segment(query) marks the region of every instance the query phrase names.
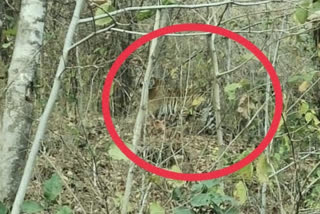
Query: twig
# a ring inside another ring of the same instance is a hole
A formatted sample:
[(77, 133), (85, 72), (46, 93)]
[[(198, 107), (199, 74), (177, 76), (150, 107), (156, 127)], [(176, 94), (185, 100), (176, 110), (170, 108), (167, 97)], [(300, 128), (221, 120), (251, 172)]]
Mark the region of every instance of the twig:
[(297, 105), (306, 94), (320, 81), (320, 77), (311, 85), (310, 86), (306, 91), (302, 93), (300, 97), (296, 99), (296, 101), (290, 106), (286, 112), (286, 114), (296, 105)]
[(310, 183), (302, 193), (302, 195), (305, 195), (310, 189), (313, 185), (319, 181), (320, 181), (320, 177), (318, 177)]
[[(268, 103), (270, 99), (270, 95), (271, 87), (270, 79), (267, 75), (266, 95), (266, 99), (265, 112), (265, 120), (264, 127), (265, 135), (267, 134), (269, 126), (269, 108)], [(262, 199), (261, 214), (265, 214), (266, 210), (266, 197), (267, 183), (265, 182), (263, 183), (262, 192)], [(283, 31), (279, 36), (279, 38), (276, 45), (274, 53), (273, 60), (272, 64), (275, 69), (276, 67), (278, 56), (279, 49), (281, 40), (279, 39), (282, 37)], [(285, 212), (283, 206), (282, 200), (282, 196), (280, 184), (278, 179), (276, 175), (275, 178), (278, 190), (278, 194), (280, 207), (281, 214)], [(269, 148), (265, 151), (267, 159), (267, 160), (273, 171), (275, 171), (275, 170), (269, 158)], [(282, 21), (282, 27), (280, 27), (284, 30), (286, 17), (284, 17)], [(272, 141), (271, 139), (270, 145), (272, 145)]]
[[(273, 178), (271, 177), (275, 176), (284, 171), (290, 167), (295, 164), (295, 162), (291, 162), (291, 163), (275, 172), (272, 172), (274, 173), (270, 175), (269, 178)], [(305, 159), (311, 155), (310, 153), (304, 156), (300, 159), (297, 161), (299, 162)]]
[(152, 185), (152, 183), (149, 183), (147, 188), (145, 192), (144, 193), (143, 199), (141, 205), (141, 207), (139, 211), (139, 214), (143, 214), (143, 211), (147, 201), (147, 197), (150, 189)]
[(222, 158), (225, 153), (229, 148), (241, 135), (251, 124), (255, 118), (256, 118), (258, 114), (263, 108), (266, 103), (264, 101), (264, 104), (260, 106), (260, 107), (252, 117), (248, 123), (246, 125), (232, 140), (225, 149), (220, 155), (213, 165), (212, 166), (210, 171), (214, 169), (216, 165), (217, 162)]
[(295, 182), (296, 188), (297, 193), (296, 194), (295, 203), (293, 207), (292, 213), (298, 214), (299, 213), (300, 201), (302, 199), (302, 195), (301, 188), (298, 176), (299, 174), (299, 167), (298, 163), (296, 159), (296, 154), (292, 139), (291, 134), (287, 125), (287, 123), (285, 118), (283, 114), (282, 115), (283, 123), (285, 130), (287, 133), (291, 147), (291, 151), (292, 153), (295, 171), (294, 178), (293, 178)]
[[(308, 180), (311, 176), (320, 166), (320, 161), (319, 161), (310, 172), (309, 172), (301, 186), (301, 188), (302, 190), (305, 186)], [(309, 189), (307, 186), (306, 190), (302, 191), (302, 195), (304, 195), (304, 193)]]
[[(207, 36), (211, 34), (212, 33), (172, 33), (164, 35), (166, 37), (178, 37), (195, 36)], [(263, 33), (282, 32), (286, 32), (282, 30), (273, 29), (269, 30), (252, 31), (246, 30), (233, 30), (233, 32), (238, 33), (244, 33), (259, 34)], [(127, 30), (112, 27), (110, 30), (113, 31), (117, 32), (130, 34), (137, 35), (145, 35), (149, 33), (145, 32), (142, 32)], [(292, 34), (289, 36), (295, 35), (302, 34), (302, 32), (298, 32), (300, 33)], [(307, 32), (306, 30), (304, 33)], [(287, 31), (286, 33), (288, 33)]]
[(79, 41), (75, 43), (71, 46), (69, 46), (71, 47), (67, 50), (70, 51), (84, 42), (88, 40), (94, 36), (104, 32), (107, 32), (108, 31), (116, 25), (114, 24), (112, 24), (106, 28), (99, 30), (90, 34), (84, 38)]
[(271, 3), (283, 3), (283, 1), (281, 0), (270, 0), (255, 2), (237, 2), (233, 0), (227, 0), (229, 1), (210, 3), (203, 4), (185, 5), (166, 5), (148, 6), (134, 7), (130, 7), (111, 12), (108, 14), (104, 14), (97, 16), (93, 18), (93, 17), (81, 19), (79, 23), (84, 23), (89, 22), (95, 19), (96, 20), (104, 18), (110, 16), (112, 16), (131, 11), (151, 10), (166, 9), (180, 9), (178, 8), (185, 9), (191, 9), (202, 8), (215, 7), (230, 4), (230, 5), (241, 6), (252, 6)]
[(253, 56), (251, 57), (239, 65), (227, 71), (219, 73), (218, 75), (217, 73), (217, 78), (219, 78), (223, 76), (231, 73), (238, 70), (239, 69), (255, 57), (256, 56)]

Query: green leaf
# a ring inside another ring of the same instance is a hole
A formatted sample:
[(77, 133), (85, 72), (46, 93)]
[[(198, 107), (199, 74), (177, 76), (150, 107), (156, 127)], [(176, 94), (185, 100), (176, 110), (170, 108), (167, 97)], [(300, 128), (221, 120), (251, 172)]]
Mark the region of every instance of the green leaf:
[[(179, 187), (183, 186), (183, 184), (187, 183), (184, 181), (176, 180), (172, 180), (170, 179), (166, 182), (169, 182), (167, 183), (174, 187)], [(181, 173), (182, 172), (180, 168), (178, 167), (180, 166), (174, 165), (168, 170), (175, 172)]]
[(299, 74), (292, 76), (288, 78), (288, 83), (298, 83), (303, 81), (307, 81), (307, 82), (311, 83), (314, 76), (314, 75), (318, 73), (318, 71), (310, 70), (310, 68), (306, 68), (303, 70), (303, 74)]
[(288, 78), (288, 83), (294, 83), (300, 81), (302, 79), (303, 79), (301, 75), (295, 75)]
[(237, 172), (237, 176), (240, 176), (242, 179), (251, 180), (253, 176), (253, 168), (254, 168), (252, 163), (249, 164), (243, 168), (241, 169)]
[(213, 180), (208, 180), (200, 182), (200, 184), (201, 184), (205, 185), (208, 189), (219, 184), (220, 184), (221, 181), (218, 179), (211, 179)]
[(240, 181), (236, 184), (235, 189), (235, 190), (233, 194), (234, 196), (240, 203), (242, 206), (247, 200), (247, 188), (244, 182)]
[(182, 199), (182, 193), (180, 188), (174, 188), (172, 192), (172, 199), (178, 201)]
[(155, 184), (160, 185), (161, 185), (162, 181), (161, 177), (156, 175), (153, 175), (153, 174), (149, 176), (149, 181)]
[(299, 114), (302, 115), (306, 114), (309, 110), (309, 104), (307, 102), (303, 101), (302, 102), (299, 109)]
[(233, 84), (228, 84), (224, 89), (224, 90), (227, 95), (229, 100), (234, 100), (236, 96), (235, 97), (237, 89), (241, 88), (242, 86), (242, 84), (240, 83), (231, 83)]
[(312, 2), (312, 6), (309, 11), (310, 14), (317, 12), (320, 10), (320, 2), (318, 1), (313, 3)]
[(295, 12), (294, 17), (298, 23), (303, 24), (306, 22), (308, 15), (308, 9), (310, 8), (308, 8), (311, 2), (309, 1), (311, 0), (307, 0), (303, 1), (300, 5), (299, 4)]
[[(221, 183), (220, 179), (214, 179), (210, 180), (202, 181), (193, 185), (192, 184), (191, 190), (193, 194), (200, 193), (205, 193), (209, 191), (207, 190), (212, 190), (212, 188), (216, 186)], [(216, 189), (213, 190), (216, 191)]]
[[(122, 152), (115, 144), (111, 144), (108, 151), (109, 156), (114, 160), (120, 160), (129, 161), (129, 160), (125, 154), (123, 153)], [(133, 148), (134, 147), (130, 144), (126, 144), (126, 145), (131, 151)]]
[(298, 23), (303, 24), (304, 24), (307, 19), (308, 15), (308, 10), (307, 10), (303, 8), (297, 8), (295, 14), (295, 19), (296, 19)]
[(307, 112), (305, 116), (305, 119), (308, 124), (314, 117), (314, 116), (311, 112)]
[(215, 194), (212, 198), (212, 200), (215, 204), (220, 205), (222, 203), (226, 203), (228, 202), (235, 206), (239, 205), (238, 204), (236, 200), (232, 197), (225, 195)]
[[(98, 15), (106, 14), (106, 12), (111, 12), (115, 10), (113, 6), (112, 7), (112, 2), (111, 1), (107, 2), (99, 6), (99, 9), (98, 7), (95, 13), (95, 16), (100, 16)], [(105, 18), (99, 19), (95, 21), (95, 24), (98, 26), (102, 26), (110, 24), (113, 21), (112, 18), (108, 17)]]
[[(242, 177), (240, 178), (248, 180), (252, 179), (253, 175), (253, 168), (254, 168), (252, 163), (249, 164), (235, 173), (234, 175), (237, 177)], [(238, 156), (238, 158), (236, 158), (236, 161), (240, 161), (241, 160), (250, 154), (252, 150), (253, 149), (249, 147)]]
[(192, 206), (195, 207), (206, 206), (210, 204), (211, 204), (211, 196), (210, 194), (202, 193), (203, 194), (198, 194), (193, 196), (190, 201)]
[(304, 92), (307, 90), (310, 85), (311, 84), (307, 81), (303, 81), (299, 86), (298, 88), (299, 92), (303, 93)]
[(250, 81), (247, 79), (242, 79), (239, 83), (241, 84), (242, 88), (249, 89), (250, 87)]
[(142, 10), (136, 13), (136, 17), (138, 21), (142, 21), (146, 19), (150, 18), (154, 15), (154, 11), (152, 10)]
[(194, 211), (190, 210), (191, 209), (180, 207), (182, 208), (175, 208), (174, 210), (174, 214), (195, 214)]
[(314, 125), (318, 126), (320, 123), (319, 119), (317, 118), (318, 117), (314, 115), (313, 119), (314, 123)]
[(73, 213), (70, 207), (66, 206), (63, 206), (59, 208), (56, 214), (72, 214)]
[(13, 26), (15, 27), (8, 29), (3, 32), (6, 37), (11, 36), (16, 36), (17, 30), (17, 26)]
[(316, 73), (318, 73), (318, 71), (306, 71), (302, 76), (301, 74), (301, 78), (306, 81), (310, 83), (311, 83), (313, 78)]
[[(174, 187), (178, 187), (182, 186), (185, 182), (186, 181), (177, 180), (173, 180), (169, 179), (167, 182), (168, 184)], [(171, 171), (175, 172), (180, 173), (182, 172), (180, 168), (176, 165), (174, 165), (170, 168), (170, 172)]]
[(240, 154), (236, 160), (236, 161), (240, 161), (241, 160), (250, 154), (252, 150), (252, 148), (248, 148)]
[(38, 213), (44, 210), (44, 209), (39, 203), (32, 201), (24, 201), (21, 208), (23, 212), (28, 213)]
[(257, 176), (260, 183), (265, 183), (269, 181), (269, 180), (268, 176), (270, 167), (268, 163), (267, 162), (266, 156), (263, 154), (261, 154), (256, 163)]
[(160, 204), (156, 202), (152, 202), (149, 207), (150, 214), (165, 214), (165, 210), (164, 209)]
[(6, 207), (3, 203), (0, 202), (0, 214), (7, 214), (8, 211)]
[(206, 189), (207, 189), (205, 185), (201, 183), (197, 183), (193, 185), (192, 185), (191, 189), (192, 193), (202, 193), (206, 191)]
[(45, 181), (44, 184), (44, 194), (45, 198), (51, 201), (55, 200), (57, 197), (62, 191), (62, 182), (59, 176), (55, 173), (54, 173), (49, 180)]

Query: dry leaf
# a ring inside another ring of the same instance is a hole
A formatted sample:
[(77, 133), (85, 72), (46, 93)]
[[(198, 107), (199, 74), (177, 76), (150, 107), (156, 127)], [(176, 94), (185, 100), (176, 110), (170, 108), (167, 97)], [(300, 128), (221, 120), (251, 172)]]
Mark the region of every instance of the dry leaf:
[(305, 81), (301, 83), (298, 90), (300, 90), (298, 91), (302, 93), (305, 92), (307, 90), (310, 84), (306, 81)]

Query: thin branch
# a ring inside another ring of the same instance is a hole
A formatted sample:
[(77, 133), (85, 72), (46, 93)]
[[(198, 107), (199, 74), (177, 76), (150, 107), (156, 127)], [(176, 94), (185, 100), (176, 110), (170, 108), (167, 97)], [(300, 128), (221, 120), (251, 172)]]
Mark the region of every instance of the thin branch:
[(147, 187), (144, 193), (141, 205), (139, 212), (139, 214), (143, 214), (144, 209), (146, 205), (147, 201), (148, 194), (152, 185), (152, 183), (150, 182)]
[(108, 14), (104, 14), (93, 17), (81, 19), (78, 23), (84, 23), (89, 22), (95, 20), (101, 19), (106, 17), (128, 12), (131, 11), (151, 10), (166, 9), (191, 9), (202, 8), (215, 7), (230, 4), (228, 5), (243, 6), (252, 6), (271, 3), (284, 3), (284, 1), (282, 0), (269, 0), (257, 2), (238, 2), (231, 0), (227, 0), (229, 1), (210, 3), (203, 4), (187, 5), (164, 5), (150, 6), (134, 7), (130, 7), (111, 12)]
[(310, 189), (313, 185), (319, 181), (320, 181), (320, 177), (318, 177), (312, 181), (306, 188), (302, 193), (302, 195), (305, 195)]
[(102, 29), (101, 29), (90, 34), (84, 38), (79, 41), (75, 43), (71, 46), (69, 46), (71, 47), (67, 50), (70, 51), (84, 42), (88, 40), (94, 36), (104, 32), (107, 32), (108, 31), (116, 25), (114, 24), (112, 24), (106, 28)]
[[(296, 33), (291, 34), (289, 32), (281, 30), (276, 29), (273, 29), (269, 30), (265, 30), (255, 31), (249, 30), (251, 31), (239, 30), (233, 30), (233, 32), (238, 33), (248, 33), (255, 34), (268, 33), (279, 32), (283, 32), (291, 35), (290, 36), (306, 33), (308, 31), (303, 32), (299, 32), (295, 34)], [(176, 33), (172, 34), (173, 33), (164, 35), (162, 36), (171, 37), (178, 37), (195, 36), (207, 36), (211, 34), (212, 33)], [(109, 30), (122, 33), (124, 33), (136, 35), (140, 35), (142, 36), (148, 34), (147, 32), (142, 32), (126, 30), (118, 28), (114, 28), (114, 27)]]
[[(284, 171), (296, 163), (294, 161), (292, 162), (286, 166), (280, 169), (269, 176), (269, 178), (273, 178), (271, 177), (275, 176)], [(310, 156), (312, 154), (310, 153), (304, 156), (300, 159), (299, 158), (298, 162), (303, 160)]]
[(225, 149), (220, 155), (212, 166), (210, 170), (210, 171), (214, 169), (217, 163), (219, 162), (226, 152), (230, 147), (241, 135), (251, 124), (257, 116), (259, 113), (263, 108), (266, 103), (265, 101), (255, 113), (250, 120), (246, 125), (232, 140), (226, 147)]
[(302, 198), (302, 194), (301, 189), (300, 182), (298, 177), (299, 173), (299, 167), (297, 159), (295, 150), (295, 146), (293, 144), (291, 133), (288, 127), (287, 122), (283, 114), (282, 115), (283, 125), (288, 137), (290, 143), (292, 155), (293, 156), (294, 166), (295, 172), (293, 180), (294, 180), (296, 187), (295, 185), (296, 191), (297, 191), (295, 200), (296, 204), (294, 204), (293, 208), (292, 213), (298, 214), (299, 212), (300, 202)]
[[(163, 36), (167, 36), (176, 37), (195, 36), (205, 36), (210, 34), (212, 33), (189, 33), (185, 34), (181, 33), (177, 33), (173, 34), (167, 34)], [(149, 33), (143, 32), (133, 31), (127, 30), (116, 28), (112, 27), (114, 28), (109, 29), (112, 31), (124, 33), (137, 35), (141, 35), (142, 36), (147, 34)]]
[(286, 114), (291, 111), (293, 107), (298, 104), (301, 100), (314, 86), (320, 81), (320, 77), (311, 85), (310, 86), (306, 91), (302, 93), (300, 97), (292, 104), (286, 112)]
[[(305, 179), (301, 186), (301, 190), (302, 189), (305, 187), (308, 180), (311, 176), (320, 166), (320, 161), (319, 161), (308, 174)], [(305, 193), (309, 188), (307, 187), (303, 192), (302, 190), (302, 195), (306, 194)]]
[(221, 15), (220, 14), (219, 21), (217, 22), (217, 26), (221, 26), (220, 25), (227, 10), (230, 6), (230, 4), (227, 4), (224, 9), (224, 10)]
[[(269, 105), (268, 105), (270, 98), (271, 85), (269, 76), (267, 76), (266, 95), (265, 116), (264, 127), (265, 135), (267, 134), (269, 126)], [(265, 182), (263, 183), (262, 192), (262, 199), (261, 214), (265, 214), (266, 212), (267, 201), (266, 203), (267, 196), (266, 193), (267, 187), (267, 183)], [(280, 33), (275, 49), (272, 64), (275, 69), (277, 64), (278, 58), (278, 54), (280, 46), (281, 41), (280, 39), (282, 36), (283, 32)], [(278, 193), (280, 208), (281, 213), (284, 213), (284, 210), (282, 200), (282, 196), (280, 184), (277, 176), (275, 176), (276, 183), (278, 188)], [(268, 163), (269, 163), (273, 171), (275, 171), (275, 170), (269, 158), (270, 149), (269, 149), (271, 146), (265, 150), (266, 155)], [(284, 30), (286, 17), (284, 17), (282, 21), (282, 27), (280, 27)], [(273, 140), (271, 140), (270, 145), (272, 145)]]
[(239, 65), (227, 71), (217, 74), (217, 78), (219, 78), (223, 76), (231, 73), (238, 70), (239, 69), (255, 57), (254, 55)]

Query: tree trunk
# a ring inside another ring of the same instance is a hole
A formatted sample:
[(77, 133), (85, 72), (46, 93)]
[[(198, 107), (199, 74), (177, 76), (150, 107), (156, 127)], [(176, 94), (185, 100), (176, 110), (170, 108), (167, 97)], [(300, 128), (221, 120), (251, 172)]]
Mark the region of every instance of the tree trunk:
[[(1, 52), (0, 50), (0, 106), (1, 106), (3, 106), (3, 92), (5, 88), (5, 69), (5, 65), (2, 59)], [(2, 35), (4, 15), (4, 2), (2, 1), (0, 1), (0, 47), (2, 47), (3, 43), (3, 39)], [(0, 107), (0, 120), (1, 122), (2, 118), (3, 109)]]
[(32, 88), (34, 76), (39, 64), (40, 49), (42, 45), (44, 29), (44, 21), (46, 9), (45, 6), (46, 0), (22, 0), (17, 34), (14, 51), (8, 73), (8, 80), (7, 84), (6, 97), (4, 105), (2, 121), (0, 121), (0, 201), (13, 199), (19, 184), (22, 174), (24, 166), (26, 153), (32, 121), (32, 113), (33, 109), (32, 102), (32, 97), (33, 93)]
[[(148, 109), (149, 89), (148, 89), (154, 66), (156, 64), (155, 59), (157, 59), (159, 53), (158, 38), (154, 38), (151, 42), (148, 59), (147, 69), (145, 73), (142, 89), (141, 96), (140, 104), (138, 114), (135, 123), (132, 143), (133, 147), (133, 152), (136, 153), (140, 142), (141, 142), (141, 136), (147, 115)], [(135, 164), (131, 161), (128, 172), (125, 191), (122, 204), (121, 214), (127, 214), (127, 211), (131, 192), (134, 178), (134, 172)], [(154, 30), (156, 30), (164, 26), (159, 25), (161, 24), (161, 14), (160, 10), (157, 10), (155, 19)]]
[(2, 1), (0, 1), (0, 45), (2, 41), (2, 37), (1, 39), (2, 35), (3, 20), (4, 18), (4, 2)]

